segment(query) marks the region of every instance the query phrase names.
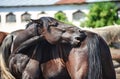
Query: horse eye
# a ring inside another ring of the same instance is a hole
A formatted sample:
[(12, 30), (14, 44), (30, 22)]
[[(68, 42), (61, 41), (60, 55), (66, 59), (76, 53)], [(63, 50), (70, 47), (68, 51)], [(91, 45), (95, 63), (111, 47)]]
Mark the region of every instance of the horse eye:
[(51, 24), (48, 26), (52, 26), (57, 27), (58, 25), (58, 23), (56, 22)]
[(43, 25), (39, 23), (36, 25), (41, 28), (43, 27)]
[(55, 26), (58, 26), (58, 23), (56, 21)]

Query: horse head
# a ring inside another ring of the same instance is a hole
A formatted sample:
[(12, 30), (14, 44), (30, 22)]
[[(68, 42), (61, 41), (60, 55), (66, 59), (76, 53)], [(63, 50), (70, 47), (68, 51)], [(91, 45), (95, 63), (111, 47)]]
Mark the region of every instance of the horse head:
[(74, 46), (80, 46), (81, 42), (86, 38), (86, 35), (84, 31), (75, 26), (70, 26), (72, 27), (67, 27), (65, 31), (67, 31), (63, 33), (62, 36), (62, 40), (61, 41), (65, 43), (69, 43)]
[(50, 43), (53, 44), (60, 43), (58, 42), (65, 43), (69, 43), (73, 45), (75, 45), (79, 44), (82, 38), (85, 37), (85, 33), (81, 32), (81, 29), (77, 27), (72, 25), (66, 24), (55, 19), (51, 17), (41, 17), (40, 19), (34, 20), (33, 21), (38, 24), (38, 31), (43, 37), (44, 38)]
[(39, 27), (41, 28), (42, 26), (40, 20), (38, 23), (38, 20), (35, 20), (31, 19), (30, 21), (26, 26), (26, 30), (29, 30), (32, 34), (33, 36), (37, 36), (41, 35), (41, 32), (40, 31), (42, 30), (37, 27), (41, 26)]

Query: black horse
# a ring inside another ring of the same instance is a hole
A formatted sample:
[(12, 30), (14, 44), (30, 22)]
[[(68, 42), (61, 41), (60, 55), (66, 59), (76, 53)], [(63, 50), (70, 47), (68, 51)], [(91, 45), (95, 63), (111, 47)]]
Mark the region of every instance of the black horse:
[[(79, 31), (77, 27), (50, 27), (45, 29), (49, 29), (49, 30), (51, 34), (54, 34), (54, 30), (51, 29), (55, 28), (53, 29), (60, 29), (55, 31), (64, 31), (60, 36), (66, 40), (62, 40), (50, 39), (49, 42), (47, 38), (46, 40), (48, 41), (40, 41), (39, 45), (36, 46), (36, 43), (35, 45), (31, 44), (35, 47), (35, 53), (31, 56), (33, 57), (26, 67), (24, 73), (23, 71), (23, 76), (22, 78), (28, 79), (30, 78), (35, 79), (39, 78), (38, 79), (42, 77), (44, 79), (85, 79), (116, 79), (115, 73), (110, 53), (109, 48), (104, 40), (98, 35), (94, 33), (87, 31), (83, 31), (77, 32)], [(76, 39), (80, 41), (79, 43), (75, 44), (76, 46), (74, 47), (70, 41), (73, 41), (69, 38), (73, 37), (74, 33), (75, 32), (79, 33), (79, 38), (77, 37)], [(30, 46), (32, 46), (27, 43), (24, 43), (23, 46), (25, 45), (25, 48), (21, 48), (22, 46), (19, 48), (17, 52), (20, 52), (27, 49), (27, 44), (29, 49)], [(33, 64), (35, 64), (31, 69), (31, 64), (35, 63)], [(43, 18), (47, 20), (51, 19), (52, 18)], [(57, 21), (53, 19), (52, 19), (52, 22)], [(69, 41), (70, 42), (65, 42), (65, 41)], [(47, 23), (49, 23), (48, 20)], [(44, 33), (43, 34), (45, 37)], [(58, 23), (59, 25), (59, 22)], [(33, 41), (32, 42), (33, 44)], [(40, 75), (37, 75), (38, 74)]]

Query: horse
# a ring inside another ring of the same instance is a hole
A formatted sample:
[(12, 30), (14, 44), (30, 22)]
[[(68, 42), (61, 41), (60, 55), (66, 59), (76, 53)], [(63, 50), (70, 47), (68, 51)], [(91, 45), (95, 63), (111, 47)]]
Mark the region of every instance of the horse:
[(0, 44), (1, 46), (2, 42), (7, 35), (9, 33), (0, 31)]
[[(33, 38), (31, 39), (36, 38), (36, 30), (35, 32), (36, 28), (34, 31), (33, 27), (30, 27), (33, 29), (28, 29), (27, 31), (27, 29), (23, 31), (18, 32), (14, 32), (8, 35), (3, 42), (2, 46), (1, 46), (4, 52), (6, 51), (8, 53), (2, 53), (2, 58), (1, 56), (2, 61), (4, 61), (6, 61), (1, 63), (5, 63), (6, 62), (7, 66), (9, 61), (7, 59), (5, 60), (5, 58), (9, 58), (10, 54), (12, 54), (12, 53), (17, 47), (18, 46), (24, 41), (26, 41), (28, 39)], [(59, 29), (57, 28), (58, 26), (61, 27), (69, 26), (71, 25), (64, 24), (59, 22), (59, 26), (55, 21), (55, 23), (51, 21), (52, 22), (46, 21), (50, 23), (47, 25), (45, 23), (46, 18), (42, 18), (42, 20), (38, 21), (40, 20), (32, 20), (32, 23), (30, 23), (31, 26), (31, 24), (35, 25), (39, 25), (42, 27), (38, 27), (37, 30), (42, 36), (43, 34), (42, 38), (47, 39), (47, 41), (51, 42), (49, 43), (54, 43), (56, 42), (52, 41), (53, 39), (56, 40), (61, 40), (61, 37), (64, 32), (64, 31), (63, 29)], [(73, 38), (69, 38), (71, 39), (69, 40), (74, 39), (74, 43), (73, 41), (66, 41), (74, 44), (76, 44), (80, 41), (76, 39), (79, 38), (79, 32), (78, 34), (75, 32), (73, 32), (75, 36)], [(24, 68), (26, 66), (24, 65), (20, 68)], [(43, 24), (43, 26), (42, 26), (40, 22), (44, 23)], [(19, 38), (22, 36), (23, 34), (23, 38)], [(21, 56), (19, 54), (18, 57), (15, 58), (17, 58)], [(20, 61), (24, 60), (21, 58)], [(29, 61), (27, 60), (25, 63), (26, 63)], [(11, 71), (15, 69), (11, 69), (10, 69)], [(30, 57), (26, 58), (29, 59), (29, 58)], [(13, 62), (15, 62), (14, 59)], [(10, 68), (12, 67), (10, 66), (9, 66)], [(50, 28), (48, 27), (51, 26)], [(56, 33), (57, 35), (54, 34)], [(4, 44), (7, 43), (9, 44)], [(14, 75), (14, 70), (13, 72)], [(38, 36), (37, 38), (39, 38)], [(11, 61), (10, 63), (12, 63)], [(47, 19), (48, 21), (48, 18)], [(53, 26), (55, 27), (52, 27)], [(49, 38), (50, 37), (52, 38)], [(11, 59), (12, 61), (12, 58)]]
[[(109, 48), (105, 41), (102, 38), (102, 37), (95, 33), (88, 31), (82, 31), (82, 30), (78, 32), (78, 30), (76, 30), (76, 27), (54, 27), (61, 30), (63, 29), (65, 31), (62, 35), (61, 38), (66, 40), (57, 40), (51, 39), (54, 41), (48, 41), (47, 39), (47, 42), (41, 41), (41, 42), (37, 48), (36, 54), (33, 56), (35, 56), (29, 64), (37, 62), (35, 66), (32, 67), (32, 71), (28, 68), (24, 69), (27, 70), (22, 74), (25, 75), (27, 79), (28, 78), (37, 79), (32, 77), (31, 74), (38, 75), (35, 73), (41, 74), (42, 71), (42, 73), (43, 79), (116, 79), (115, 73), (113, 65)], [(71, 45), (74, 43), (67, 42), (67, 43), (64, 41), (73, 41), (69, 39), (75, 34), (70, 34), (74, 32), (80, 33), (79, 35), (80, 37), (75, 39), (77, 39), (81, 42), (75, 46)], [(37, 67), (37, 69), (36, 68), (33, 74), (32, 72), (36, 65)], [(51, 30), (52, 27), (48, 27), (50, 28), (46, 28)], [(17, 52), (21, 52), (22, 49), (21, 49)], [(28, 47), (29, 47), (28, 43), (23, 45), (28, 45)], [(40, 68), (38, 68), (39, 64), (40, 66)], [(40, 69), (39, 72), (37, 70)], [(29, 66), (31, 65), (26, 65)], [(39, 79), (40, 77), (37, 78)]]

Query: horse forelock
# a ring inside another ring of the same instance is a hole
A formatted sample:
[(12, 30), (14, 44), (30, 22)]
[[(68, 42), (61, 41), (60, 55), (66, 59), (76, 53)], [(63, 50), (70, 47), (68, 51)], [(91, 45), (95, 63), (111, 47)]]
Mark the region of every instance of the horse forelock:
[(57, 25), (53, 22), (55, 22), (54, 18), (50, 17), (42, 17), (38, 20), (42, 22), (42, 26), (41, 27), (43, 28), (47, 28), (47, 31), (50, 32), (50, 26), (55, 26)]
[(35, 35), (39, 35), (38, 30), (38, 26), (41, 26), (39, 24), (33, 21), (31, 22), (30, 22), (26, 25), (26, 29), (34, 29), (35, 31)]

